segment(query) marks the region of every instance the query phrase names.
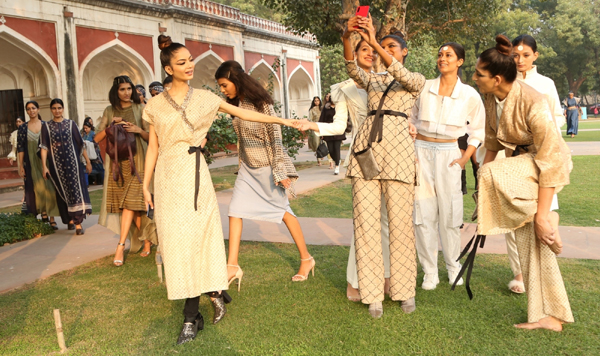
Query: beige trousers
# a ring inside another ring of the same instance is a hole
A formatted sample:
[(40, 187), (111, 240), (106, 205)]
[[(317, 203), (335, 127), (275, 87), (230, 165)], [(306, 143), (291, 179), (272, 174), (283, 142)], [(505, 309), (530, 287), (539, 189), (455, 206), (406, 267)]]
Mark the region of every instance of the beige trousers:
[(531, 154), (525, 154), (514, 157), (496, 160), (482, 166), (479, 171), (478, 233), (485, 235), (514, 232), (519, 260), (528, 297), (528, 322), (536, 322), (545, 317), (552, 316), (565, 322), (574, 321), (565, 287), (556, 258), (553, 252), (535, 236), (533, 217), (537, 210), (538, 177), (539, 171)]
[(362, 302), (366, 304), (383, 301), (385, 277), (381, 237), (381, 197), (384, 197), (388, 212), (390, 247), (390, 295), (392, 300), (399, 301), (407, 300), (415, 296), (417, 268), (416, 261), (414, 229), (412, 221), (414, 194), (414, 185), (394, 180), (365, 180), (361, 178), (353, 177), (352, 182), (353, 204), (353, 215), (357, 271), (358, 269), (359, 286)]
[[(385, 278), (390, 278), (390, 250), (389, 229), (389, 225), (386, 205), (384, 196), (382, 194), (381, 207), (381, 240), (384, 269), (384, 274)], [(356, 258), (355, 239), (353, 234), (349, 255), (347, 269), (347, 281), (353, 288), (357, 289), (359, 288), (357, 267), (356, 264)]]

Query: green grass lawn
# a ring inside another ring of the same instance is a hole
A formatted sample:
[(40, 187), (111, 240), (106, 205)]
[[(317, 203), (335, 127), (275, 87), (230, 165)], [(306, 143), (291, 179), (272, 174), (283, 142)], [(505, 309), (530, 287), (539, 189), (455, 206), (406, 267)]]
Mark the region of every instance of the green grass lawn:
[[(211, 177), (215, 191), (219, 191), (232, 188), (235, 182), (237, 175), (235, 175), (238, 169), (237, 164), (223, 167), (210, 169)], [(92, 206), (92, 214), (99, 214), (102, 201), (103, 190), (101, 189), (89, 193)], [(315, 162), (306, 161), (304, 162), (294, 162), (297, 171), (315, 166)], [(21, 211), (21, 205), (4, 208), (0, 208), (0, 213), (17, 213)]]
[[(593, 116), (587, 120), (583, 120), (579, 121), (579, 129), (600, 129), (600, 119), (594, 118)], [(561, 129), (561, 130), (566, 131), (567, 129), (567, 125), (565, 124)]]
[[(600, 226), (600, 212), (594, 208), (600, 193), (600, 176), (597, 171), (600, 166), (600, 156), (573, 156), (574, 169), (571, 175), (571, 184), (565, 187), (558, 195), (560, 208), (558, 211), (561, 217), (560, 226)], [(351, 184), (348, 178), (307, 193), (299, 195), (297, 199), (291, 200), (291, 207), (298, 216), (307, 217), (325, 217), (352, 218), (352, 207)], [(467, 180), (468, 194), (463, 196), (464, 206), (464, 222), (470, 222), (475, 206), (472, 196), (475, 184), (470, 161), (467, 165)]]
[[(404, 315), (397, 303), (386, 298), (382, 320), (371, 319), (365, 305), (348, 301), (345, 296), (348, 246), (309, 246), (316, 261), (316, 276), (303, 283), (292, 283), (290, 279), (300, 265), (296, 247), (292, 244), (241, 242), (240, 261), (245, 273), (240, 294), (235, 287), (230, 292), (233, 298), (225, 318), (216, 326), (211, 324), (213, 312), (207, 297), (201, 298), (200, 312), (205, 316), (205, 328), (193, 342), (181, 346), (174, 345), (181, 327), (183, 301), (167, 301), (165, 286), (158, 283), (154, 259), (131, 255), (121, 269), (110, 265), (112, 256), (58, 274), (1, 296), (0, 301), (0, 346), (3, 355), (36, 355), (58, 353), (52, 310), (60, 309), (66, 342), (70, 355), (412, 355), (594, 355), (600, 348), (600, 261), (558, 258), (576, 322), (565, 326), (563, 333), (518, 330), (511, 325), (527, 321), (527, 296), (511, 294), (505, 285), (512, 275), (505, 255), (478, 255), (472, 278), (475, 299), (470, 302), (463, 286), (452, 292), (444, 279), (434, 291), (417, 290), (417, 310), (409, 315)], [(446, 276), (440, 259), (441, 276)], [(420, 272), (417, 284), (423, 279)]]
[(572, 142), (587, 142), (600, 141), (600, 130), (598, 131), (582, 131), (580, 130), (577, 135), (573, 138), (570, 137), (570, 135), (566, 135), (566, 131), (563, 131), (563, 138), (567, 143)]

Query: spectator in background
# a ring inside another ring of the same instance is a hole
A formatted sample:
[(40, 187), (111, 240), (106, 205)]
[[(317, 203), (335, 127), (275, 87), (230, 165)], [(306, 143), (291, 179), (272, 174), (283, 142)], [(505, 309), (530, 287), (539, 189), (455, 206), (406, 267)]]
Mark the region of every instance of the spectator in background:
[(149, 89), (151, 97), (153, 97), (163, 92), (164, 90), (163, 84), (160, 82), (154, 81), (156, 82), (152, 82), (149, 86)]
[(168, 75), (163, 81), (162, 85), (164, 89), (168, 91), (171, 88), (173, 80), (172, 76)]
[[(317, 96), (315, 96), (312, 101), (311, 106), (309, 110), (309, 120), (312, 122), (318, 122), (320, 118), (322, 107), (321, 99)], [(308, 143), (309, 149), (315, 153), (319, 144), (320, 140), (319, 136), (314, 133), (311, 129), (309, 132)]]
[[(323, 140), (327, 143), (329, 153), (332, 159), (330, 162), (330, 168), (331, 170), (335, 164), (334, 176), (339, 174), (339, 166), (341, 158), (341, 145), (342, 141), (346, 139), (345, 132), (340, 135), (328, 136), (323, 136)], [(323, 108), (319, 122), (324, 123), (333, 123), (333, 118), (335, 115), (335, 106), (331, 99), (331, 95), (332, 94), (328, 93), (325, 98), (325, 104)]]
[(578, 100), (574, 96), (574, 92), (569, 92), (569, 96), (566, 100), (567, 107), (565, 115), (567, 119), (567, 135), (571, 135), (572, 139), (578, 132), (578, 124), (579, 116), (581, 109)]
[(88, 184), (97, 184), (95, 185), (103, 184), (104, 176), (104, 172), (103, 161), (101, 157), (101, 152), (98, 144), (94, 141), (95, 133), (94, 127), (91, 123), (91, 118), (85, 119), (82, 131), (82, 136), (83, 140), (87, 142), (86, 145), (90, 144), (93, 145), (94, 152), (96, 158), (92, 158), (88, 149), (88, 156), (92, 164), (92, 171), (88, 177)]
[(147, 100), (146, 99), (146, 92), (145, 87), (141, 84), (139, 84), (135, 87), (141, 102), (141, 103), (145, 105)]
[(12, 165), (14, 161), (18, 161), (16, 162), (19, 163), (17, 157), (17, 140), (18, 130), (21, 125), (25, 122), (22, 117), (17, 117), (16, 122), (17, 129), (11, 133), (9, 140), (12, 146), (12, 150), (11, 151), (8, 155), (7, 157), (11, 165)]

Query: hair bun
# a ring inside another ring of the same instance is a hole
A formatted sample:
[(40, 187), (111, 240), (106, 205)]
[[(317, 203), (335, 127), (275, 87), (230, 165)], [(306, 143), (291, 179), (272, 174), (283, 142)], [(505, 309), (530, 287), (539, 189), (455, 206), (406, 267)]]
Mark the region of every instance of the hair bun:
[(172, 43), (171, 37), (170, 36), (166, 36), (161, 34), (158, 38), (158, 46), (160, 50), (162, 50), (169, 47)]
[(389, 35), (391, 35), (399, 37), (402, 39), (406, 39), (405, 38), (404, 34), (400, 31), (394, 28), (390, 31)]
[(511, 41), (509, 40), (507, 36), (501, 34), (497, 36), (496, 37), (496, 45), (495, 47), (498, 52), (506, 56), (510, 56), (512, 54), (513, 48)]

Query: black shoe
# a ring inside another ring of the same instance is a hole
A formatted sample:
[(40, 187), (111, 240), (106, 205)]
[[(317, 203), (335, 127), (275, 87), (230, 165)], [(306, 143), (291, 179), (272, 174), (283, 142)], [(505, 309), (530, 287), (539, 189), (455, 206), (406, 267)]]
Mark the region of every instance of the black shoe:
[(204, 324), (203, 318), (200, 313), (193, 322), (184, 322), (183, 326), (177, 341), (178, 345), (191, 341), (195, 338), (199, 330), (203, 330)]
[(75, 230), (75, 224), (68, 223), (68, 230)]
[(50, 225), (53, 229), (54, 230), (58, 230), (57, 224), (56, 221), (50, 221)]
[(212, 305), (213, 303), (214, 311), (213, 324), (215, 324), (222, 320), (225, 315), (227, 311), (225, 304), (230, 303), (232, 299), (225, 290), (220, 294), (213, 292), (207, 293), (210, 297), (215, 299), (211, 299)]
[(82, 235), (84, 234), (84, 230), (83, 228), (79, 228), (77, 229), (76, 230), (76, 235)]

